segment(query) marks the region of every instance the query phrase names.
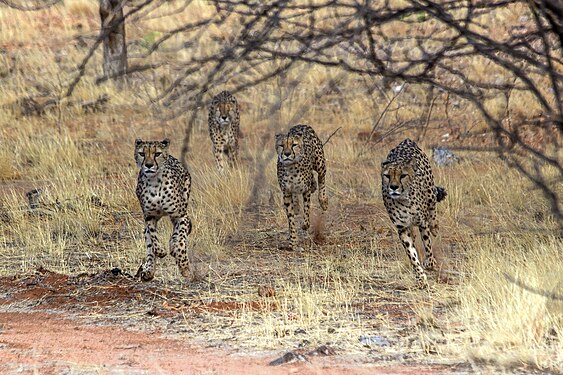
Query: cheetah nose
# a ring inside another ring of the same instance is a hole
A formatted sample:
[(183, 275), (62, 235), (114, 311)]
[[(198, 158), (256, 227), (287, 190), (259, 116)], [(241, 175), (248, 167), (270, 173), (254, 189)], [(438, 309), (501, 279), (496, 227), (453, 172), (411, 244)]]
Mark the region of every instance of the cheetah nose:
[(221, 116), (222, 120), (225, 121), (228, 119), (228, 116)]
[(291, 150), (287, 150), (283, 152), (284, 156), (288, 157), (291, 156)]
[(391, 190), (398, 190), (399, 186), (397, 185), (391, 185), (389, 186)]

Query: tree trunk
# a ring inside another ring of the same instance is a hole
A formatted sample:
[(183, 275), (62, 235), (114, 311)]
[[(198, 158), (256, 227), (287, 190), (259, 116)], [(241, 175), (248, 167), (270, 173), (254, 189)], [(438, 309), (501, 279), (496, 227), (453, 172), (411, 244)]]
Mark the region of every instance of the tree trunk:
[(105, 36), (103, 43), (103, 67), (104, 75), (113, 79), (122, 79), (127, 70), (127, 52), (125, 26), (123, 14), (123, 8), (124, 0), (100, 0), (100, 13), (102, 29)]

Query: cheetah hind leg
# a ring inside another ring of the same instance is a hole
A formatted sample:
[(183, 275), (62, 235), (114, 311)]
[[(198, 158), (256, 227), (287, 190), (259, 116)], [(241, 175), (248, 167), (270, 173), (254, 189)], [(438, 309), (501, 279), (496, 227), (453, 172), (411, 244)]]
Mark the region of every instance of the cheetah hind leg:
[(188, 277), (190, 274), (189, 259), (188, 254), (187, 243), (188, 236), (191, 232), (192, 228), (191, 220), (188, 217), (172, 218), (174, 229), (170, 241), (170, 253), (176, 260), (177, 266), (178, 266), (183, 277)]
[(307, 192), (303, 193), (303, 223), (302, 228), (305, 232), (306, 231), (310, 228), (310, 212), (311, 198), (311, 194), (308, 190)]
[(323, 162), (323, 166), (318, 173), (318, 198), (320, 206), (323, 211), (327, 211), (328, 207), (328, 198), (326, 192), (325, 185), (326, 167), (324, 167), (324, 163)]

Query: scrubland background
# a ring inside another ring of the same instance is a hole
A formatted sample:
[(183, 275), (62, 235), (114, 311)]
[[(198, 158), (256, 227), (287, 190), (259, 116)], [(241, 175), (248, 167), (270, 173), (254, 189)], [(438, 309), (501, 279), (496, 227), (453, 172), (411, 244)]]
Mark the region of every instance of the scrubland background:
[[(434, 146), (492, 145), (493, 139), (471, 105), (459, 101), (444, 118), (444, 108), (437, 107), (424, 135), (418, 127), (396, 126), (423, 115), (424, 87), (406, 87), (390, 107), (384, 108), (400, 83), (380, 84), (380, 89), (368, 94), (357, 77), (327, 68), (297, 65), (289, 73), (235, 93), (241, 106), (241, 166), (223, 176), (216, 171), (207, 134), (207, 108), (174, 108), (174, 115), (155, 99), (170, 78), (169, 68), (186, 57), (186, 50), (159, 55), (171, 64), (134, 75), (121, 87), (112, 82), (94, 83), (101, 74), (101, 51), (95, 53), (73, 95), (40, 115), (22, 115), (21, 98), (32, 97), (39, 101), (62, 94), (76, 73), (76, 68), (95, 39), (100, 26), (96, 1), (70, 0), (46, 10), (28, 13), (0, 7), (0, 276), (26, 275), (40, 267), (64, 274), (90, 273), (117, 267), (133, 276), (145, 255), (142, 216), (134, 193), (137, 172), (133, 157), (134, 138), (172, 140), (172, 153), (179, 156), (189, 116), (196, 116), (187, 159), (193, 181), (190, 211), (194, 228), (189, 240), (193, 258), (193, 279), (183, 281), (171, 257), (159, 262), (154, 284), (164, 289), (177, 290), (215, 308), (185, 313), (184, 330), (187, 336), (227, 342), (234, 346), (262, 349), (313, 345), (329, 342), (343, 352), (358, 353), (374, 359), (468, 363), (509, 371), (528, 368), (558, 371), (563, 367), (563, 242), (559, 225), (539, 189), (489, 152), (459, 152), (460, 162), (447, 168), (433, 165), (437, 185), (446, 187), (449, 197), (437, 207), (441, 233), (435, 242), (440, 271), (431, 275), (430, 291), (415, 290), (412, 269), (383, 207), (380, 190), (380, 164), (390, 149), (407, 136), (416, 139), (430, 157)], [(326, 145), (329, 211), (322, 217), (315, 195), (313, 202), (313, 245), (301, 254), (278, 249), (286, 239), (287, 223), (275, 174), (274, 135), (298, 123), (311, 124), (324, 141), (339, 128)], [(215, 11), (205, 1), (193, 1), (183, 13), (126, 24), (130, 58), (141, 58), (155, 38), (178, 25)], [(211, 27), (201, 38), (201, 45), (211, 49), (228, 39), (237, 26), (234, 22), (229, 29)], [(519, 12), (498, 10), (495, 32), (502, 33), (519, 20)], [(91, 100), (105, 94), (111, 99), (103, 109), (87, 113), (72, 103)], [(209, 89), (205, 101), (223, 89), (231, 89), (253, 72), (245, 72)], [(538, 111), (521, 93), (510, 99), (514, 113)], [(366, 349), (359, 340), (360, 336), (384, 336), (392, 345)], [(26, 192), (41, 188), (38, 208), (30, 209)], [(165, 244), (171, 227), (166, 219), (160, 223), (160, 238)], [(261, 285), (274, 288), (275, 297), (259, 297), (256, 292)], [(475, 76), (496, 74), (475, 63)], [(504, 111), (502, 97), (486, 104)], [(373, 127), (385, 110), (372, 140), (368, 139)], [(555, 182), (560, 176), (544, 166)], [(561, 150), (550, 151), (561, 159)]]

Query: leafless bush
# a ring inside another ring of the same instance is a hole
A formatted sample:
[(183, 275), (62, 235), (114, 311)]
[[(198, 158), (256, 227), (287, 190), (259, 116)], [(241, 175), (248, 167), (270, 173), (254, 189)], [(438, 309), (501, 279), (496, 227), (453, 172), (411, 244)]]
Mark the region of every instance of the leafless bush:
[[(203, 107), (209, 90), (229, 81), (235, 93), (252, 86), (260, 85), (295, 69), (317, 66), (330, 68), (360, 80), (376, 76), (375, 86), (380, 88), (394, 82), (428, 92), (422, 106), (426, 108), (416, 125), (422, 138), (436, 108), (444, 106), (445, 123), (451, 124), (449, 113), (453, 102), (462, 102), (473, 107), (481, 122), (494, 134), (497, 154), (538, 186), (550, 204), (555, 217), (563, 222), (560, 192), (554, 187), (562, 181), (563, 167), (559, 150), (563, 128), (563, 105), (561, 99), (563, 80), (562, 42), (563, 38), (563, 7), (555, 0), (430, 1), (420, 0), (374, 2), (342, 0), (261, 1), (255, 0), (211, 0), (216, 12), (163, 32), (140, 53), (128, 57), (129, 68), (120, 74), (135, 75), (147, 70), (167, 67), (171, 77), (151, 102), (166, 120), (188, 113), (182, 158), (188, 154), (190, 137), (199, 109)], [(132, 22), (177, 14), (188, 9), (192, 1), (145, 0), (127, 3), (121, 22)], [(86, 66), (110, 30), (101, 28), (98, 38), (85, 55), (64, 95), (70, 96), (84, 75)], [(495, 17), (502, 12), (519, 15), (515, 23), (503, 24), (503, 30), (495, 30)], [(228, 30), (223, 38), (202, 41), (213, 26)], [(165, 55), (171, 51), (186, 51), (190, 58), (172, 62)], [(546, 135), (540, 140), (523, 135), (528, 130)], [(5, 5), (26, 9), (14, 1), (2, 0)], [(98, 77), (99, 84), (107, 81), (107, 77)], [(520, 102), (512, 103), (516, 94)], [(502, 105), (489, 105), (494, 100)]]

